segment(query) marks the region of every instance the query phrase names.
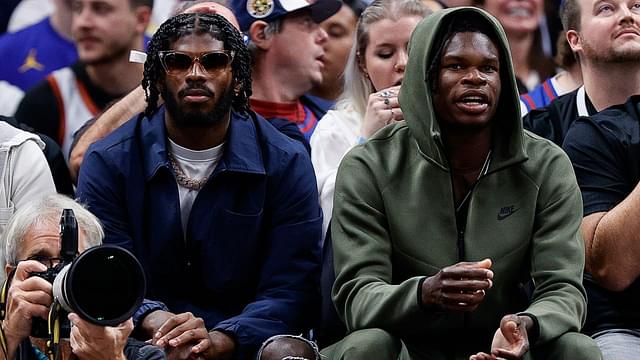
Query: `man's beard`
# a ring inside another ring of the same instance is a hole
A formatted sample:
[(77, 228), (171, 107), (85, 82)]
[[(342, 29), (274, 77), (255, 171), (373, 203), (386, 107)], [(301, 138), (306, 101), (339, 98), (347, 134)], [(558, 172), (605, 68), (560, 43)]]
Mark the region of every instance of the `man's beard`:
[(165, 102), (167, 111), (178, 127), (187, 128), (205, 128), (219, 123), (224, 120), (231, 107), (234, 93), (232, 87), (228, 87), (224, 94), (218, 101), (214, 107), (210, 112), (197, 111), (191, 111), (183, 110), (178, 103), (176, 98), (165, 88), (160, 92)]
[(89, 59), (80, 57), (80, 60), (83, 64), (91, 66), (96, 66), (106, 64), (110, 64), (118, 60), (127, 58), (131, 48), (130, 44), (115, 44), (108, 48), (107, 48), (103, 54), (101, 54), (95, 58)]
[(640, 61), (640, 48), (615, 49), (611, 48), (607, 50), (599, 50), (583, 39), (583, 49), (585, 58), (589, 59), (595, 63), (605, 63), (620, 64)]

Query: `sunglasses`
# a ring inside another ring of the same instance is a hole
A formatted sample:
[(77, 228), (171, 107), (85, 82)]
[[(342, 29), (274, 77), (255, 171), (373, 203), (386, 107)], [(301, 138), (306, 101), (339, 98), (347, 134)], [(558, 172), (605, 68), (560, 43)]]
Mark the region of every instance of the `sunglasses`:
[(190, 71), (194, 63), (197, 62), (206, 73), (213, 75), (227, 68), (233, 60), (234, 52), (223, 50), (209, 52), (203, 53), (196, 56), (186, 53), (175, 51), (161, 51), (158, 53), (161, 64), (168, 75), (175, 76), (183, 75)]

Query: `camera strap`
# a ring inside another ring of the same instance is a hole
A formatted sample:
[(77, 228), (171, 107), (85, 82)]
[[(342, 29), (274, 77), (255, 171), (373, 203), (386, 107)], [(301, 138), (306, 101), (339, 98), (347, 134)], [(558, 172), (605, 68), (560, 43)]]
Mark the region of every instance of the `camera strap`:
[[(4, 321), (6, 314), (6, 306), (8, 291), (10, 284), (15, 272), (15, 267), (8, 275), (4, 282), (3, 281), (2, 287), (0, 290), (0, 321)], [(7, 340), (3, 329), (0, 324), (0, 346), (6, 359), (8, 353), (8, 349)]]
[(59, 352), (60, 336), (60, 321), (59, 317), (61, 308), (61, 304), (55, 299), (51, 306), (48, 318), (48, 332), (49, 336), (46, 342), (46, 354), (49, 360), (57, 360)]
[(15, 273), (16, 268), (14, 267), (10, 272), (5, 280), (2, 285), (2, 287), (0, 290), (0, 320), (4, 320), (6, 315), (6, 305), (9, 287), (12, 279)]
[(7, 341), (4, 332), (4, 330), (0, 328), (0, 344), (2, 348), (3, 353), (5, 357), (6, 359), (8, 355)]

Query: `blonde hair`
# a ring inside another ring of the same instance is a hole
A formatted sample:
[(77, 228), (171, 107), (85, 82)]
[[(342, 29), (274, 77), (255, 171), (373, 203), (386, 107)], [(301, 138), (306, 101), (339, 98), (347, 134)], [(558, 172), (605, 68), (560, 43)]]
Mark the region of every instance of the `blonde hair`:
[(369, 79), (360, 67), (360, 62), (369, 44), (369, 34), (371, 25), (384, 19), (395, 20), (409, 16), (427, 17), (431, 12), (421, 0), (375, 0), (364, 10), (359, 19), (356, 28), (356, 38), (350, 52), (345, 69), (344, 76), (344, 89), (336, 104), (336, 109), (344, 109), (351, 108), (363, 116), (365, 113), (369, 95), (375, 91)]

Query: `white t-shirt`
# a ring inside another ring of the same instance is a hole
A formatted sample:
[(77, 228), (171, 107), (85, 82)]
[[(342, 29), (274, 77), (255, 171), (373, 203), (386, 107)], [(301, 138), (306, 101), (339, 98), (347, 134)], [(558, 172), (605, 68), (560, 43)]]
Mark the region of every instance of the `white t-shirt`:
[[(199, 180), (207, 178), (212, 174), (220, 159), (223, 153), (224, 143), (212, 148), (198, 151), (185, 148), (168, 139), (168, 149), (171, 153), (184, 174), (190, 179)], [(191, 209), (199, 191), (186, 188), (178, 183), (179, 199), (180, 203), (182, 226), (186, 240), (186, 230)]]

